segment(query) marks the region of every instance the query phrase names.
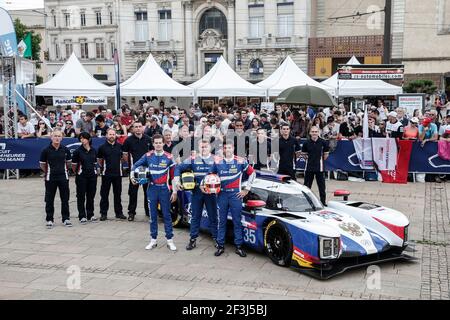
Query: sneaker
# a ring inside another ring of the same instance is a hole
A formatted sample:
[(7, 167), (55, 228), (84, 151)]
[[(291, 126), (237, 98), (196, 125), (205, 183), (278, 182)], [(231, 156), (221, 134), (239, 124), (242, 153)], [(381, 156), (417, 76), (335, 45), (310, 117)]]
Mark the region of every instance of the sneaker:
[(53, 228), (53, 222), (51, 221), (47, 221), (46, 224), (47, 229), (49, 229)]
[(87, 223), (87, 219), (86, 218), (82, 218), (81, 220), (80, 218), (80, 223), (82, 224), (86, 224)]
[(128, 218), (122, 214), (119, 215), (116, 215), (116, 219), (124, 220)]
[(245, 257), (247, 256), (244, 250), (240, 247), (236, 247), (235, 253), (239, 255), (241, 257)]
[(62, 223), (67, 227), (72, 227), (73, 226), (70, 220), (68, 219), (67, 219)]
[(157, 247), (157, 239), (153, 239), (153, 237), (150, 242), (145, 248), (146, 250), (150, 250), (156, 247)]
[(217, 256), (219, 256), (223, 254), (224, 252), (224, 247), (218, 246), (217, 250), (214, 255)]
[(214, 245), (214, 246), (217, 250), (219, 247), (219, 245), (216, 239), (214, 238), (213, 237)]
[(92, 223), (98, 222), (98, 219), (94, 217), (91, 217), (88, 221)]
[(105, 215), (101, 215), (100, 220), (100, 221), (104, 221), (107, 220), (107, 216)]
[(196, 239), (192, 239), (192, 237), (189, 241), (188, 245), (186, 246), (186, 250), (191, 250), (195, 248), (196, 246)]
[(175, 251), (177, 250), (175, 245), (173, 241), (173, 239), (169, 239), (168, 241), (167, 239), (167, 246), (171, 251)]
[(128, 221), (134, 221), (134, 219), (135, 215), (133, 214), (129, 214)]

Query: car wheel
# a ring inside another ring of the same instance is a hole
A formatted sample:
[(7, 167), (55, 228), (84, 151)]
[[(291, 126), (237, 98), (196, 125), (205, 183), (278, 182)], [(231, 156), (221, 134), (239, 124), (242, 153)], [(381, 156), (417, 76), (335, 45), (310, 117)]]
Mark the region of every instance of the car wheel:
[(185, 215), (183, 215), (180, 204), (180, 201), (177, 199), (178, 200), (173, 203), (171, 203), (171, 209), (170, 209), (172, 221), (172, 226), (177, 228), (180, 227), (184, 227), (188, 226), (188, 217)]
[(276, 220), (272, 220), (268, 225), (265, 230), (264, 237), (264, 245), (266, 253), (273, 262), (277, 265), (286, 267), (290, 265), (291, 263), (293, 249), (292, 238), (289, 231), (283, 222)]

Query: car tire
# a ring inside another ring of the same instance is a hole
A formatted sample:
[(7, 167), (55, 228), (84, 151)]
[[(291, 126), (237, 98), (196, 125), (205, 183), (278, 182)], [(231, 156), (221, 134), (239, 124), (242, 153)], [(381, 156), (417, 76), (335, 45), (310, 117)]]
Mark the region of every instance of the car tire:
[(179, 228), (186, 227), (189, 225), (187, 220), (187, 216), (183, 215), (181, 208), (180, 200), (178, 199), (173, 203), (171, 203), (171, 211), (170, 209), (172, 220), (172, 226), (175, 228)]
[(279, 220), (272, 220), (265, 229), (264, 236), (264, 247), (266, 253), (272, 261), (274, 263), (279, 266), (287, 267), (290, 266), (292, 258), (293, 248), (292, 238), (290, 233), (285, 224)]

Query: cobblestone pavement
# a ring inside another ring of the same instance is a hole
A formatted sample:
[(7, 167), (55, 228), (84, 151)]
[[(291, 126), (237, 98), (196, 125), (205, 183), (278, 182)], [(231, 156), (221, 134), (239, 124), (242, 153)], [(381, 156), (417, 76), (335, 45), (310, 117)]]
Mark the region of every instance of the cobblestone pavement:
[[(416, 252), (409, 253), (419, 259), (415, 263), (399, 262), (380, 265), (381, 285), (379, 289), (371, 289), (367, 284), (370, 277), (365, 268), (350, 271), (327, 281), (315, 280), (292, 269), (278, 267), (262, 254), (251, 251), (245, 259), (234, 254), (233, 246), (227, 245), (225, 256), (213, 257), (214, 248), (211, 240), (206, 235), (200, 236), (197, 249), (189, 252), (184, 249), (189, 237), (188, 229), (176, 229), (174, 238), (179, 250), (174, 254), (166, 248), (160, 223), (159, 247), (151, 252), (143, 250), (148, 240), (148, 224), (142, 207), (138, 211), (135, 222), (116, 221), (111, 213), (108, 221), (82, 226), (77, 221), (75, 187), (72, 179), (70, 207), (74, 228), (66, 228), (62, 226), (59, 213), (55, 215), (55, 228), (47, 231), (44, 224), (43, 181), (37, 177), (19, 180), (0, 181), (0, 299), (251, 299), (444, 299), (449, 299), (449, 225), (450, 189), (449, 184), (423, 184), (391, 185), (375, 182), (365, 183), (328, 181), (329, 200), (333, 189), (342, 188), (352, 190), (352, 199), (363, 199), (388, 206), (404, 212), (411, 221), (410, 239), (414, 240)], [(73, 265), (81, 271), (80, 289), (68, 289), (74, 286), (70, 272), (74, 270)], [(124, 178), (123, 206), (128, 207), (127, 184)], [(99, 198), (98, 194), (95, 202), (98, 207)], [(59, 201), (54, 205), (59, 210)]]

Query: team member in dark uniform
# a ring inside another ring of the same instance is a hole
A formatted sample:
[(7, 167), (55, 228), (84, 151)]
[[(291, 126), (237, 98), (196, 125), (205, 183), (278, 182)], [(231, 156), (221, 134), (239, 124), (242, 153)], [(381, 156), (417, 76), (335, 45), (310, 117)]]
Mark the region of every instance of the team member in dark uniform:
[(94, 216), (94, 200), (97, 188), (97, 172), (96, 168), (97, 162), (97, 152), (91, 145), (92, 142), (90, 134), (86, 132), (81, 132), (79, 138), (82, 144), (78, 149), (74, 151), (72, 159), (72, 168), (76, 175), (75, 181), (76, 185), (77, 205), (80, 223), (84, 224), (88, 222), (96, 222), (97, 220)]
[(100, 192), (101, 198), (100, 205), (101, 221), (107, 220), (107, 214), (109, 207), (109, 199), (108, 199), (111, 186), (113, 186), (114, 202), (114, 209), (116, 218), (123, 219), (127, 219), (123, 214), (123, 210), (121, 202), (122, 182), (122, 146), (116, 142), (116, 133), (114, 129), (111, 128), (107, 130), (106, 141), (99, 149), (97, 159), (101, 168), (102, 178), (102, 182)]
[(47, 228), (52, 228), (54, 220), (54, 199), (58, 188), (59, 190), (61, 201), (61, 212), (63, 224), (68, 227), (72, 227), (72, 224), (70, 220), (69, 201), (70, 194), (69, 185), (68, 166), (70, 166), (71, 158), (70, 152), (66, 147), (61, 145), (62, 136), (62, 131), (56, 128), (51, 134), (51, 144), (41, 152), (40, 161), (40, 166), (45, 174), (45, 196), (46, 224)]
[(295, 157), (296, 152), (300, 151), (300, 146), (299, 141), (290, 134), (290, 128), (288, 124), (283, 124), (281, 127), (281, 134), (279, 140), (279, 163), (278, 174), (290, 175), (295, 180), (295, 173), (293, 165)]
[[(132, 124), (133, 130), (133, 135), (129, 136), (125, 141), (122, 148), (124, 155), (125, 160), (128, 162), (130, 169), (133, 165), (137, 161), (152, 148), (151, 138), (147, 135), (143, 134), (144, 128), (141, 122), (137, 121)], [(128, 221), (133, 221), (136, 214), (138, 192), (139, 190), (139, 184), (133, 184), (130, 180), (128, 191), (129, 198), (128, 213)], [(148, 184), (143, 185), (144, 195), (144, 207), (146, 216), (149, 216), (149, 210), (147, 196), (147, 192)]]
[(310, 130), (310, 138), (303, 144), (302, 149), (302, 155), (308, 159), (306, 164), (305, 171), (304, 185), (311, 189), (314, 177), (316, 177), (317, 184), (319, 189), (320, 199), (323, 205), (326, 205), (326, 191), (324, 173), (324, 162), (327, 158), (329, 154), (329, 147), (328, 142), (320, 138), (319, 137), (319, 130), (316, 126), (312, 126)]

